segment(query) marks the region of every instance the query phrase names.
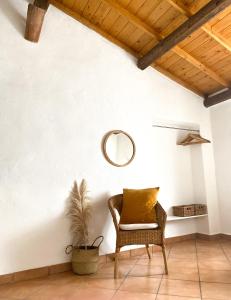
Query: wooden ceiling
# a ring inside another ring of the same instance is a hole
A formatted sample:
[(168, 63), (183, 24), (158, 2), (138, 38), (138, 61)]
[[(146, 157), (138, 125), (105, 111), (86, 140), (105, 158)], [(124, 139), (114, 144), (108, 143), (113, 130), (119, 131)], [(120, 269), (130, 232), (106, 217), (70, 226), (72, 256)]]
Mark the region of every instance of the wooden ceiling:
[[(49, 2), (66, 13), (105, 37), (112, 42), (124, 49), (138, 58), (143, 56), (163, 39), (174, 31), (189, 18), (211, 1), (208, 0), (49, 0)], [(189, 89), (201, 96), (209, 95), (222, 90), (231, 86), (231, 6), (229, 6), (206, 24), (191, 34), (176, 46), (155, 61), (152, 65), (157, 70)]]

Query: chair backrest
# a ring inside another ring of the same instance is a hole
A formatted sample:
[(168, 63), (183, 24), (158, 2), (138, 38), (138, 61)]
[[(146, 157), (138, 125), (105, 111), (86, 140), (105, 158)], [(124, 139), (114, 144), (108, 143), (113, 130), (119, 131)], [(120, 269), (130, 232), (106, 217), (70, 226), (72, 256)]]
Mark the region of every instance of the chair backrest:
[(117, 209), (117, 210), (119, 214), (120, 215), (121, 215), (122, 209), (123, 194), (118, 194), (116, 195), (115, 195), (110, 198), (109, 198), (108, 202), (109, 208), (111, 211), (115, 209)]

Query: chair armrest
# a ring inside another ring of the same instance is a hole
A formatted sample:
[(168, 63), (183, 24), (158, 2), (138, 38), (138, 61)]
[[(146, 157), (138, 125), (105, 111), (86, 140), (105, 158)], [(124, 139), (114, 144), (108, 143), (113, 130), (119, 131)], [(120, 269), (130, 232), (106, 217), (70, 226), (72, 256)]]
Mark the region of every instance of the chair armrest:
[(109, 209), (112, 216), (113, 221), (117, 235), (118, 235), (119, 231), (119, 223), (118, 219), (119, 213), (115, 207), (113, 205), (111, 201), (109, 201), (108, 204)]
[(167, 215), (165, 211), (159, 203), (158, 203), (156, 207), (156, 211), (157, 219), (159, 226), (162, 230), (163, 234), (165, 230), (166, 221), (167, 219)]

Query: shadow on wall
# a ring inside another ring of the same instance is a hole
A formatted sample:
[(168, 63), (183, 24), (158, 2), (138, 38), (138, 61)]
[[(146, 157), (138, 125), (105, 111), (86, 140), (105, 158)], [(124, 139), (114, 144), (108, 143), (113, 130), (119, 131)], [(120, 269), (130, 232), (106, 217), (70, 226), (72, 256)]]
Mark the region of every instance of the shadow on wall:
[[(26, 25), (26, 21), (25, 17), (21, 15), (14, 3), (11, 2), (13, 1), (1, 1), (0, 8), (13, 27), (22, 35), (24, 36), (25, 27)], [(22, 2), (27, 2), (23, 5), (27, 5), (30, 1), (26, 0)]]
[(100, 254), (105, 254), (104, 248), (105, 250), (106, 248), (108, 253), (108, 249), (110, 249), (114, 250), (115, 244), (115, 232), (114, 227), (112, 223), (112, 218), (109, 211), (108, 204), (108, 199), (112, 196), (108, 193), (103, 193), (96, 198), (95, 198), (92, 204), (92, 216), (90, 224), (90, 237), (92, 241), (98, 236), (101, 235), (105, 236), (104, 237), (104, 241), (100, 249)]
[(34, 228), (30, 226), (30, 230), (18, 235), (14, 237), (9, 240), (8, 245), (5, 250), (4, 260), (7, 267), (11, 269), (9, 273), (29, 269), (62, 263), (70, 260), (70, 257), (65, 254), (65, 249), (67, 245), (71, 243), (70, 237), (68, 229), (69, 225), (66, 215), (62, 214), (52, 219), (47, 222), (42, 223), (41, 226), (34, 227)]

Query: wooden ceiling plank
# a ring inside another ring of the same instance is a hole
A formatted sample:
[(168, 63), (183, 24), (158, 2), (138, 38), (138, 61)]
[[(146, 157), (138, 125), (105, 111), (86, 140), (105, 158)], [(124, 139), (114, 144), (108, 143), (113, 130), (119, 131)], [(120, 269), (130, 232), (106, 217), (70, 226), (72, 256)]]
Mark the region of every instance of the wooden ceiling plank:
[[(201, 27), (201, 29), (225, 48), (230, 51), (231, 51), (231, 45), (219, 32), (215, 31), (214, 32), (209, 24), (205, 24), (205, 25)], [(193, 15), (189, 8), (189, 10), (183, 5), (181, 4), (179, 0), (166, 0), (179, 11), (183, 14), (188, 18), (189, 18)]]
[(220, 12), (222, 11), (231, 4), (231, 0), (212, 0), (198, 12), (192, 16), (183, 24), (176, 30), (168, 36), (160, 43), (155, 47), (149, 51), (146, 55), (138, 60), (138, 66), (140, 69), (144, 69), (150, 65), (154, 61), (165, 53), (170, 50), (188, 36), (206, 23)]
[(221, 77), (215, 72), (204, 64), (205, 63), (200, 62), (187, 52), (182, 50), (180, 47), (176, 46), (175, 45), (174, 52), (177, 54), (182, 58), (184, 59), (196, 67), (204, 73), (208, 75), (210, 77), (224, 86), (229, 86), (229, 82), (228, 82)]
[[(223, 34), (221, 35), (225, 37), (223, 38), (225, 38), (230, 42), (231, 29), (231, 25), (228, 26), (226, 28), (222, 29), (220, 33)], [(231, 20), (230, 23), (231, 24)]]
[(216, 32), (220, 32), (221, 31), (225, 28), (230, 25), (231, 13), (230, 13), (227, 15), (221, 20), (215, 24), (210, 24), (210, 25)]
[[(80, 0), (75, 0), (73, 7), (72, 7), (74, 11), (78, 11), (78, 13), (82, 14), (83, 11), (88, 2), (88, 0), (84, 0), (78, 1)], [(50, 0), (48, 1), (52, 2)]]
[(130, 11), (132, 11), (133, 14), (136, 14), (139, 9), (141, 9), (141, 8), (144, 4), (146, 0), (132, 0), (127, 7)]
[(116, 37), (121, 33), (128, 23), (127, 17), (126, 19), (124, 16), (120, 15), (114, 23), (109, 30), (109, 33), (114, 36)]
[[(126, 0), (126, 1), (122, 3), (123, 7), (133, 11), (133, 14), (136, 14), (137, 10), (143, 5), (146, 0), (141, 0), (143, 1), (137, 0)], [(130, 31), (130, 33), (134, 33), (135, 32), (137, 27), (132, 24), (130, 23), (132, 22), (127, 21), (123, 28), (117, 33), (116, 37), (120, 36), (122, 35), (123, 37), (123, 33), (124, 31), (126, 35), (126, 32)], [(134, 30), (131, 30), (131, 25), (133, 26)], [(111, 7), (108, 3), (106, 4)], [(128, 20), (127, 17), (126, 20)], [(129, 42), (128, 44), (130, 44)]]
[(212, 70), (217, 72), (216, 66), (216, 64), (214, 68), (214, 62), (216, 62), (220, 60), (221, 57), (226, 58), (226, 57), (231, 55), (229, 51), (225, 49), (219, 44), (215, 43), (213, 39), (213, 43), (207, 43), (200, 45), (189, 54), (191, 54), (199, 60), (203, 61), (204, 63), (205, 64), (211, 68)]
[(101, 0), (103, 1), (109, 5), (114, 9), (120, 14), (127, 18), (128, 20), (136, 26), (144, 31), (149, 34), (153, 34), (151, 35), (155, 37), (157, 36), (159, 41), (162, 39), (161, 36), (157, 35), (155, 31), (148, 25), (139, 18), (137, 17), (125, 8), (123, 6), (119, 5), (117, 1), (115, 0)]
[(100, 5), (101, 4), (99, 0), (89, 0), (83, 11), (83, 16), (88, 19), (91, 20), (96, 12)]
[(70, 8), (72, 8), (74, 6), (75, 2), (75, 0), (63, 0), (62, 3), (66, 6)]
[(131, 47), (136, 50), (139, 54), (140, 52), (143, 47), (143, 45), (148, 43), (154, 40), (150, 37), (151, 36), (145, 33), (142, 33), (140, 37), (137, 39), (134, 40), (136, 41), (132, 43)]
[(163, 0), (155, 0), (157, 1), (150, 0), (146, 0), (137, 13), (137, 18), (138, 16), (141, 20), (145, 21), (148, 17), (156, 8)]
[(138, 28), (131, 23), (129, 21), (126, 26), (123, 29), (118, 35), (117, 38), (122, 41), (128, 44), (128, 45), (130, 44), (129, 40), (130, 38), (136, 30)]
[(102, 1), (99, 7), (95, 13), (93, 18), (91, 19), (91, 23), (92, 22), (98, 26), (102, 26), (101, 25), (103, 22), (105, 18), (109, 12), (110, 11), (110, 7), (104, 3)]
[(164, 28), (163, 29), (161, 32), (164, 36), (167, 36), (175, 30), (180, 26), (187, 20), (185, 16), (180, 14), (181, 15), (178, 15)]
[(167, 13), (170, 8), (170, 5), (165, 1), (161, 1), (158, 6), (153, 10), (151, 12), (145, 20), (145, 22), (149, 24), (150, 26), (154, 28), (156, 23), (163, 18), (163, 16)]
[(150, 25), (157, 31), (163, 33), (161, 34), (166, 36), (168, 35), (182, 24), (185, 22), (186, 18), (172, 7), (169, 8), (164, 14), (164, 15), (152, 24)]

